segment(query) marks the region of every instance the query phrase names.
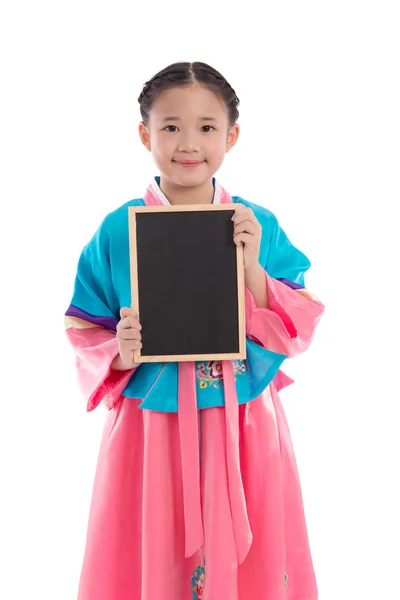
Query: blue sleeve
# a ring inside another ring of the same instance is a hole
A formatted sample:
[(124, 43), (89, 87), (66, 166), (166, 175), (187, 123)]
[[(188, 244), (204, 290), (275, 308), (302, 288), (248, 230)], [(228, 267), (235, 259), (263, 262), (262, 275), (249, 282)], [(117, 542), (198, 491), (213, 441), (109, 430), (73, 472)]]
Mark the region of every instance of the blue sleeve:
[(267, 255), (266, 265), (263, 265), (268, 274), (275, 279), (287, 280), (304, 287), (304, 274), (310, 268), (311, 264), (308, 258), (292, 244), (288, 237), (276, 218), (275, 217)]
[[(90, 241), (84, 248), (80, 256), (70, 308), (67, 314), (71, 314), (71, 306), (82, 311), (82, 315), (74, 314), (90, 321), (101, 323), (101, 319), (105, 319), (109, 324), (115, 321), (115, 328), (119, 318), (119, 302), (113, 285), (110, 261), (110, 240), (109, 235), (103, 222)], [(89, 318), (93, 316), (96, 320)]]

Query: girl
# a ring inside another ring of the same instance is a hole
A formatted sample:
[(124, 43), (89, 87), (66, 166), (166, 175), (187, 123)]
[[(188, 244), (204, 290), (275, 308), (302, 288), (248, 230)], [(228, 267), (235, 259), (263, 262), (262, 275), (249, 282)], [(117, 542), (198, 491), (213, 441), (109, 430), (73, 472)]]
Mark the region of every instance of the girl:
[[(307, 535), (300, 484), (288, 426), (277, 391), (293, 382), (279, 370), (283, 360), (306, 350), (325, 307), (304, 287), (304, 272), (311, 266), (306, 256), (294, 247), (271, 211), (237, 197), (231, 197), (213, 177), (238, 138), (238, 99), (234, 90), (219, 72), (202, 62), (172, 64), (147, 81), (139, 98), (142, 120), (139, 126), (140, 140), (152, 155), (161, 175), (151, 182), (143, 199), (132, 200), (107, 216), (83, 251), (79, 263), (72, 302), (66, 313), (66, 333), (76, 352), (78, 376), (90, 412), (102, 401), (109, 410), (100, 449), (92, 500), (85, 553), (79, 589), (79, 600), (245, 600), (264, 599), (317, 600), (317, 589)], [(133, 205), (231, 203), (243, 205), (234, 218), (234, 242), (244, 247), (247, 360), (241, 361), (134, 364), (133, 351), (141, 346), (141, 325), (131, 304), (129, 266), (128, 207)]]

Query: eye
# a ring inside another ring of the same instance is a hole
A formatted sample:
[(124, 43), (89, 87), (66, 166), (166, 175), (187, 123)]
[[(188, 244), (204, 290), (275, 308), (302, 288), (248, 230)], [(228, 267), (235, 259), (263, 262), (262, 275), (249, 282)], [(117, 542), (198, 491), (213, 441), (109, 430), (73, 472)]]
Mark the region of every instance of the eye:
[(206, 132), (207, 133), (211, 131), (211, 130), (215, 130), (216, 129), (212, 126), (210, 125), (206, 125), (202, 127), (202, 131)]
[(177, 129), (177, 127), (172, 125), (170, 125), (166, 127), (165, 126), (164, 131), (172, 132), (175, 132)]

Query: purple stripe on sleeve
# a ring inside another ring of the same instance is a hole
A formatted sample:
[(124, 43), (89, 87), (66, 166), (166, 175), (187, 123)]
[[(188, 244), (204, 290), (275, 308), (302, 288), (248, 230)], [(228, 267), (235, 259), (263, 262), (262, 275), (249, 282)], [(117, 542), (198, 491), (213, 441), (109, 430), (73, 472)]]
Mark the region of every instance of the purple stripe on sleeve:
[(116, 331), (118, 320), (112, 317), (107, 317), (95, 316), (88, 313), (72, 305), (68, 309), (65, 314), (66, 316), (77, 317), (110, 330)]
[(304, 286), (298, 284), (290, 281), (284, 278), (278, 278), (279, 282), (280, 281), (289, 287), (296, 290), (297, 289), (305, 289)]

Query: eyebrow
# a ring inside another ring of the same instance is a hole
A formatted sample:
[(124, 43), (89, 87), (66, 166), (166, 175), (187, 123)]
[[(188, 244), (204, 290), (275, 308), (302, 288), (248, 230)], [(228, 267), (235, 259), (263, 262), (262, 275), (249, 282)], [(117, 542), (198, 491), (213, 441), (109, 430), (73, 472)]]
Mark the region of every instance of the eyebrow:
[[(163, 122), (176, 121), (182, 120), (178, 117), (170, 116), (163, 118)], [(217, 119), (213, 117), (200, 117), (199, 121), (216, 121)]]

